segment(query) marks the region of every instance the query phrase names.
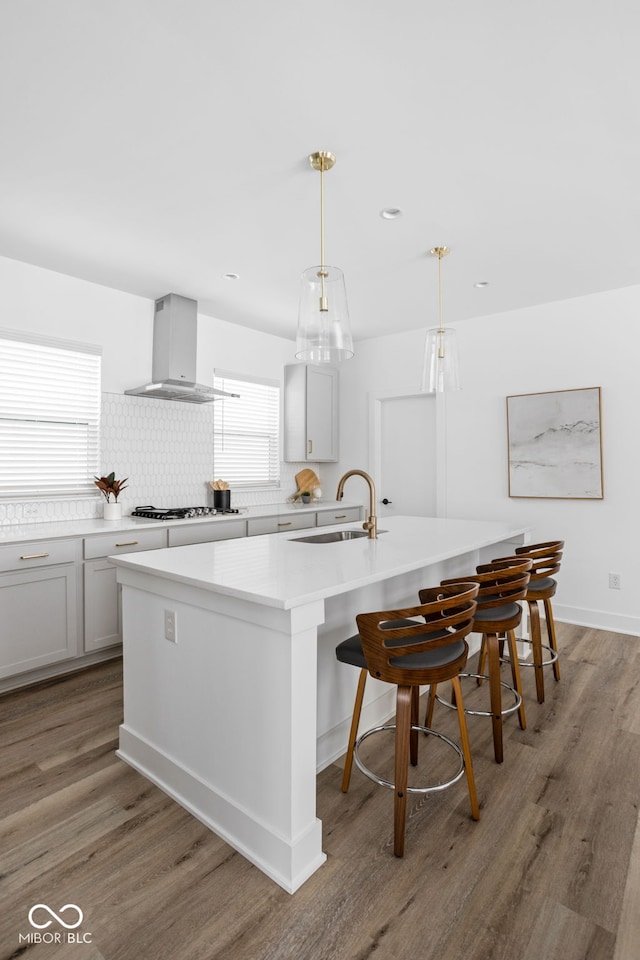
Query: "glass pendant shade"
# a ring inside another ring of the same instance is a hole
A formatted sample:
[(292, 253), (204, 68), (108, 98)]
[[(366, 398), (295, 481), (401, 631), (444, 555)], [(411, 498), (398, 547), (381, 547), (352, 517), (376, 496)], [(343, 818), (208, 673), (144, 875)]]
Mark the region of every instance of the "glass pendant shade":
[(456, 391), (460, 389), (457, 343), (455, 330), (448, 328), (433, 328), (427, 330), (422, 378), (422, 391), (429, 393)]
[(338, 268), (324, 265), (309, 268), (302, 273), (295, 357), (300, 360), (311, 363), (335, 363), (354, 357), (354, 352), (343, 272)]

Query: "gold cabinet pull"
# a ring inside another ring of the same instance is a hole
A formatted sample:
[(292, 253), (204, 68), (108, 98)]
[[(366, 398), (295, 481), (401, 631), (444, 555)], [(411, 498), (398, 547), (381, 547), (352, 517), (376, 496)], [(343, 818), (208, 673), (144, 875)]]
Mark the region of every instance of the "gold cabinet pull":
[(22, 560), (28, 560), (45, 558), (49, 557), (49, 553), (40, 553), (42, 554), (27, 555), (23, 555), (19, 558)]
[(312, 440), (308, 440), (308, 453), (309, 455), (312, 454), (312, 450), (313, 442)]
[(130, 542), (126, 542), (116, 543), (115, 546), (118, 547), (122, 547), (129, 546), (138, 545), (139, 541), (128, 541)]
[(342, 515), (334, 515), (334, 519), (338, 520), (341, 519), (346, 519), (347, 517), (346, 513)]
[(288, 526), (292, 524), (291, 520), (287, 522), (279, 522), (278, 521), (277, 526)]

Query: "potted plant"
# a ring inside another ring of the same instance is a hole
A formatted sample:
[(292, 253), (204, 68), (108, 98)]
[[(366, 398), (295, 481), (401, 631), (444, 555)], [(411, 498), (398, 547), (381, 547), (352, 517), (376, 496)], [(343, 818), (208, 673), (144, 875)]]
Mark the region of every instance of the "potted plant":
[(311, 499), (311, 495), (309, 492), (305, 491), (303, 492), (302, 492), (301, 496), (303, 503), (309, 503)]
[(118, 503), (118, 497), (122, 491), (126, 488), (127, 478), (120, 480), (115, 480), (115, 472), (112, 472), (106, 476), (100, 477), (94, 477), (95, 484), (99, 489), (105, 498), (106, 502), (104, 506), (104, 520), (121, 520), (122, 512), (121, 504)]

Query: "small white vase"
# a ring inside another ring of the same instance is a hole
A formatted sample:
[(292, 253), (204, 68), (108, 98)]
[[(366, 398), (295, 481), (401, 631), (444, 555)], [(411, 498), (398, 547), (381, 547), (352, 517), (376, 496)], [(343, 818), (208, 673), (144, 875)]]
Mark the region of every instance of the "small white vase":
[(122, 505), (116, 502), (109, 502), (109, 501), (104, 504), (104, 519), (112, 521), (120, 520), (122, 517)]

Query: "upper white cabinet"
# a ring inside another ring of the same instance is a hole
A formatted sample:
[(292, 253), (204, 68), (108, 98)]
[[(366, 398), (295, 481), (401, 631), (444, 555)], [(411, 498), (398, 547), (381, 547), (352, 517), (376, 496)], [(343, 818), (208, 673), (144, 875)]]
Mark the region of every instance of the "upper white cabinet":
[(284, 461), (321, 461), (338, 461), (338, 372), (335, 368), (324, 365), (291, 364), (284, 367)]

